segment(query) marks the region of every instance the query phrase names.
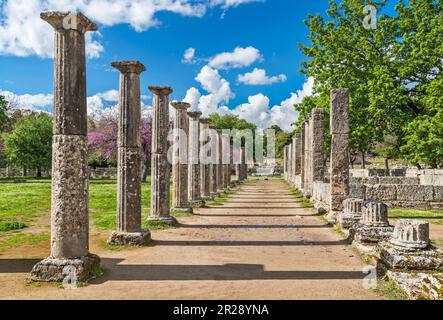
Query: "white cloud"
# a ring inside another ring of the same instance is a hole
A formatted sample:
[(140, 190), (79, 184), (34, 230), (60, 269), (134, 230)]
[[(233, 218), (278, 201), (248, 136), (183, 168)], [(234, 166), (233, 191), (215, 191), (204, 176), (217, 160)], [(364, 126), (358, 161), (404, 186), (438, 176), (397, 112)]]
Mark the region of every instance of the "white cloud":
[[(138, 32), (144, 31), (161, 23), (156, 18), (157, 12), (170, 12), (191, 17), (203, 17), (207, 11), (209, 7), (220, 6), (224, 8), (235, 7), (243, 3), (252, 2), (247, 0), (233, 0), (205, 2), (189, 0), (68, 0), (2, 0), (0, 7), (0, 55), (11, 55), (24, 57), (34, 55), (46, 58), (53, 56), (53, 29), (39, 17), (40, 12), (49, 11), (80, 11), (94, 21), (104, 26), (112, 26), (120, 24), (128, 24)], [(87, 37), (87, 53), (89, 58), (96, 58), (104, 51), (104, 47), (98, 42), (92, 38), (99, 36), (99, 33), (91, 33)]]
[(185, 63), (191, 64), (195, 62), (195, 52), (196, 52), (194, 48), (189, 48), (185, 51), (182, 62)]
[[(204, 95), (200, 97), (199, 102), (199, 109), (205, 117), (215, 112), (221, 112), (220, 108), (225, 107), (225, 105), (229, 103), (230, 99), (234, 98), (235, 96), (231, 90), (230, 83), (225, 79), (221, 77), (218, 71), (208, 66), (204, 66), (199, 73), (195, 79), (200, 83), (203, 89), (209, 93), (208, 95)], [(222, 110), (226, 111), (227, 107)]]
[(6, 99), (8, 101), (12, 102), (14, 108), (19, 109), (42, 110), (49, 111), (47, 110), (52, 110), (53, 100), (53, 94), (28, 94), (18, 95), (12, 92), (8, 91), (4, 91), (0, 89), (0, 95), (3, 95)]
[(286, 131), (292, 131), (293, 129), (292, 124), (296, 122), (298, 118), (298, 114), (294, 107), (294, 105), (301, 103), (304, 97), (311, 96), (313, 93), (314, 78), (311, 77), (303, 84), (303, 88), (295, 93), (291, 93), (291, 96), (277, 105), (271, 108), (269, 104), (270, 103), (269, 98), (262, 94), (255, 95), (248, 98), (248, 103), (240, 105), (231, 112), (238, 115), (239, 117), (257, 125), (258, 129), (265, 129), (270, 127), (273, 125), (277, 125)]
[(282, 74), (281, 74), (277, 76), (268, 77), (266, 73), (266, 70), (262, 69), (255, 68), (252, 72), (247, 73), (238, 76), (238, 82), (249, 85), (267, 85), (276, 83), (281, 82), (285, 82), (287, 79), (286, 75)]
[(227, 9), (231, 7), (236, 7), (242, 4), (257, 2), (263, 2), (266, 0), (211, 0), (211, 6), (221, 6), (223, 10), (224, 9)]
[(197, 89), (193, 87), (188, 90), (184, 99), (182, 100), (185, 102), (189, 103), (191, 106), (190, 110), (195, 111), (193, 110), (198, 110), (199, 105), (199, 101), (201, 97), (201, 94), (198, 89)]
[(262, 60), (262, 56), (259, 50), (251, 46), (245, 48), (239, 47), (235, 48), (233, 52), (225, 52), (218, 54), (211, 59), (210, 60), (208, 65), (215, 69), (229, 69), (236, 68), (247, 67), (253, 64), (254, 62)]

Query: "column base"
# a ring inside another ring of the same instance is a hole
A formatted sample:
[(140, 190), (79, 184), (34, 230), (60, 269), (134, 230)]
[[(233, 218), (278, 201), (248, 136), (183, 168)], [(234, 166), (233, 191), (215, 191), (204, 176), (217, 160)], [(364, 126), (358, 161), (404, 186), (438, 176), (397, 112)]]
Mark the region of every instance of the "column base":
[(337, 215), (337, 222), (340, 227), (344, 229), (349, 229), (355, 224), (359, 222), (361, 218), (361, 214), (354, 214), (344, 213), (344, 212)]
[(200, 200), (196, 200), (194, 201), (190, 201), (190, 205), (194, 208), (203, 208), (205, 205), (204, 201)]
[(337, 221), (337, 215), (339, 212), (334, 211), (330, 211), (325, 217), (328, 222), (328, 223), (333, 224), (335, 224)]
[(173, 208), (169, 211), (172, 213), (187, 213), (191, 214), (193, 213), (193, 209), (191, 208)]
[[(31, 271), (31, 280), (42, 282), (61, 282), (70, 275), (68, 273), (75, 269), (75, 273), (77, 281), (87, 281), (100, 275), (100, 258), (96, 255), (90, 254), (83, 257), (72, 259), (53, 258), (49, 257), (36, 264)], [(65, 270), (68, 266), (70, 270)]]
[(220, 194), (218, 193), (211, 193), (211, 196), (214, 201), (215, 198), (219, 198), (220, 196)]
[(110, 245), (119, 246), (142, 246), (148, 244), (151, 239), (151, 234), (149, 231), (145, 231), (133, 233), (120, 232), (115, 231), (111, 235), (107, 243)]
[(202, 197), (203, 201), (210, 201), (214, 200), (213, 196), (204, 196), (206, 197)]
[(171, 216), (167, 217), (149, 217), (148, 220), (150, 222), (158, 223), (162, 223), (172, 225), (174, 225), (178, 223), (177, 219)]

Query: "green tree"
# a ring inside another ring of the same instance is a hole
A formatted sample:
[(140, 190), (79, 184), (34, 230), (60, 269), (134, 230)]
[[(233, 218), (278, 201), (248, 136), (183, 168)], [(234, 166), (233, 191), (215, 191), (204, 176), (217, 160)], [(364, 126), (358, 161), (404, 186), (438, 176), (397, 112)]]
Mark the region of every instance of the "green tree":
[(5, 126), (8, 120), (8, 116), (7, 111), (8, 103), (5, 97), (1, 95), (0, 96), (0, 133), (3, 132)]
[[(392, 135), (404, 139), (403, 144), (410, 139), (415, 140), (410, 124), (417, 121), (428, 122), (437, 116), (435, 109), (441, 106), (436, 100), (441, 99), (441, 88), (435, 83), (440, 80), (442, 68), (442, 25), (443, 21), (441, 0), (411, 0), (405, 4), (401, 0), (396, 7), (396, 15), (378, 14), (376, 29), (365, 28), (363, 22), (367, 14), (362, 9), (367, 5), (374, 5), (381, 14), (387, 1), (342, 0), (339, 4), (332, 0), (326, 17), (309, 15), (306, 24), (310, 31), (311, 45), (300, 45), (301, 49), (308, 58), (303, 64), (302, 72), (315, 78), (315, 98), (307, 98), (298, 108), (302, 121), (304, 115), (308, 114), (313, 105), (329, 110), (329, 91), (334, 88), (350, 88), (350, 102), (351, 152), (361, 153), (363, 158), (377, 142), (383, 142), (385, 135)], [(403, 151), (432, 166), (431, 159), (439, 156), (438, 150), (430, 151), (435, 154), (429, 158), (410, 154), (416, 151), (404, 147)]]
[(251, 123), (250, 123), (243, 119), (240, 119), (238, 116), (230, 114), (222, 116), (216, 113), (210, 115), (210, 120), (212, 125), (218, 129), (227, 129), (234, 130), (232, 129), (241, 130), (247, 130), (247, 129), (255, 131), (257, 126)]
[(7, 160), (10, 165), (22, 167), (25, 172), (27, 168), (36, 169), (40, 177), (42, 169), (49, 169), (51, 166), (52, 129), (52, 119), (48, 114), (33, 114), (20, 118), (11, 133), (5, 135), (4, 140), (4, 150)]

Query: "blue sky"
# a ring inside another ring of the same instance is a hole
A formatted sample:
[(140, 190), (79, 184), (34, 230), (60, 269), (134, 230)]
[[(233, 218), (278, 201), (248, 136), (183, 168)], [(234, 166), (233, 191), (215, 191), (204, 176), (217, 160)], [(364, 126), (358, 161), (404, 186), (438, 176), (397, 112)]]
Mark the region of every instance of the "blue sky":
[[(242, 117), (263, 127), (277, 123), (288, 130), (296, 115), (290, 106), (304, 95), (309, 94), (312, 86), (304, 76), (298, 73), (303, 57), (297, 46), (298, 42), (306, 43), (308, 31), (303, 22), (308, 13), (324, 13), (327, 8), (327, 0), (309, 1), (279, 0), (209, 0), (205, 1), (179, 0), (165, 0), (162, 8), (155, 5), (153, 0), (138, 0), (140, 6), (129, 13), (119, 7), (128, 6), (129, 0), (95, 0), (90, 1), (82, 0), (71, 1), (63, 0), (0, 0), (3, 4), (0, 25), (0, 90), (19, 96), (22, 103), (34, 108), (50, 110), (50, 103), (46, 106), (40, 106), (50, 100), (53, 89), (52, 30), (37, 18), (40, 10), (80, 9), (92, 20), (98, 22), (100, 34), (94, 34), (88, 47), (91, 57), (87, 65), (87, 86), (91, 113), (115, 104), (115, 93), (118, 88), (118, 73), (109, 66), (113, 60), (140, 60), (149, 69), (141, 77), (143, 101), (147, 109), (150, 102), (148, 85), (168, 85), (173, 87), (172, 100), (186, 100), (205, 113), (216, 111), (223, 114), (231, 110)], [(190, 61), (185, 61), (184, 52), (196, 52)], [(114, 2), (114, 8), (106, 1)]]

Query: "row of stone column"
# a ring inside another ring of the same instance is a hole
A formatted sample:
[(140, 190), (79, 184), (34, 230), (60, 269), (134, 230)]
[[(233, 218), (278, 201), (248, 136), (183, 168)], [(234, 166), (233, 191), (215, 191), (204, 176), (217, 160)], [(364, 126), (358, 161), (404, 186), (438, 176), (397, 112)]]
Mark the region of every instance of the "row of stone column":
[[(87, 161), (87, 118), (85, 32), (97, 30), (97, 26), (80, 13), (60, 12), (45, 12), (40, 17), (54, 27), (55, 35), (54, 74), (55, 81), (54, 102), (51, 225), (51, 256), (35, 265), (31, 273), (31, 279), (38, 281), (63, 281), (67, 275), (78, 280), (85, 280), (100, 272), (100, 257), (89, 253), (88, 170)], [(141, 113), (140, 90), (140, 74), (146, 69), (139, 61), (120, 61), (111, 64), (120, 72), (120, 89), (118, 135), (117, 229), (110, 238), (108, 243), (118, 245), (143, 245), (150, 239), (150, 231), (142, 230), (141, 211), (141, 140), (140, 131)], [(174, 128), (186, 131), (188, 149), (185, 153), (186, 161), (176, 160), (173, 165), (174, 209), (191, 211), (193, 206), (199, 206), (206, 200), (226, 191), (231, 182), (232, 154), (229, 135), (224, 135), (220, 130), (212, 137), (215, 147), (209, 149), (220, 161), (202, 164), (199, 158), (200, 132), (209, 129), (209, 120), (200, 118), (200, 112), (186, 112), (190, 104), (172, 103), (176, 110)], [(151, 181), (151, 203), (150, 220), (168, 223), (176, 223), (170, 211), (170, 165), (168, 160), (169, 108), (169, 99), (172, 89), (168, 87), (149, 87), (153, 95)], [(238, 181), (246, 180), (244, 150), (242, 150), (242, 163), (238, 172)]]
[[(313, 194), (314, 182), (319, 181), (323, 182), (325, 178), (324, 133), (324, 110), (319, 108), (314, 108), (311, 113), (303, 123), (300, 129), (300, 133), (295, 134), (292, 140), (292, 143), (284, 148), (284, 157), (283, 162), (285, 179), (301, 190), (306, 197), (310, 198)], [(330, 208), (332, 216), (343, 209), (343, 201), (349, 196), (349, 158), (348, 154), (349, 142), (349, 93), (347, 89), (331, 90), (330, 125), (332, 137), (331, 144), (330, 169), (330, 183), (331, 187)]]

